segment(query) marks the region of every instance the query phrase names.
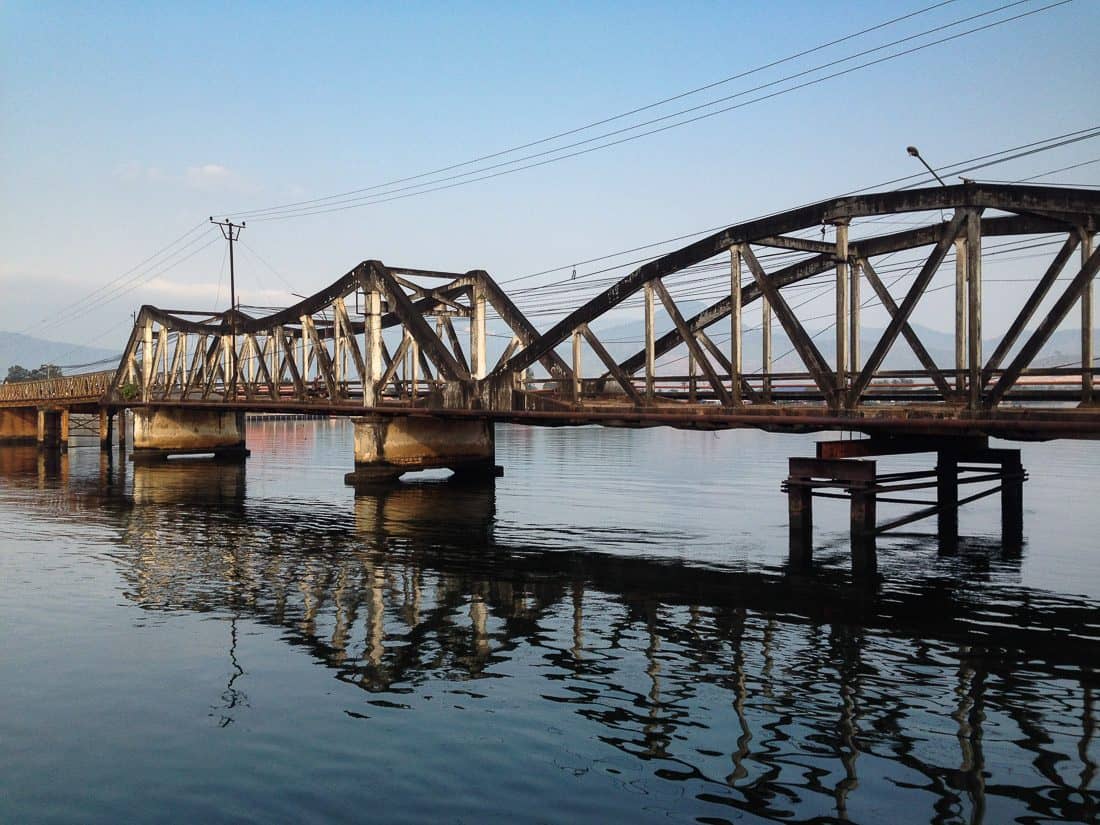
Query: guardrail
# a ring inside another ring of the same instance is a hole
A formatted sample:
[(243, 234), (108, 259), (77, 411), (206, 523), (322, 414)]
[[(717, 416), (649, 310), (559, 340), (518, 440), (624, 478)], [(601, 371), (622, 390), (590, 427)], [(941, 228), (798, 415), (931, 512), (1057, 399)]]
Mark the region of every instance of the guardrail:
[(109, 370), (33, 381), (5, 383), (0, 384), (0, 404), (16, 404), (21, 402), (29, 404), (52, 401), (94, 400), (102, 397), (107, 393), (116, 370)]

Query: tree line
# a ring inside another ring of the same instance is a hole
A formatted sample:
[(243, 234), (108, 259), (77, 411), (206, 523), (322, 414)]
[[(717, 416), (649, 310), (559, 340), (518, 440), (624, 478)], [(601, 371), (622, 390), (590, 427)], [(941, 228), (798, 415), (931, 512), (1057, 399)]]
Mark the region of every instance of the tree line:
[(36, 369), (28, 369), (19, 365), (14, 365), (9, 368), (4, 383), (14, 383), (47, 379), (59, 377), (63, 374), (61, 369), (55, 365), (51, 364), (44, 364)]

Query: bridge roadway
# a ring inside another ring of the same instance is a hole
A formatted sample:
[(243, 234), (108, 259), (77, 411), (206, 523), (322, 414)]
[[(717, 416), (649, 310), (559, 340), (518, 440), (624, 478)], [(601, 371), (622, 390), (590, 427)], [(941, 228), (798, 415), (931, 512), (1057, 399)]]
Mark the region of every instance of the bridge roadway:
[[(1100, 217), (1100, 189), (966, 183), (954, 186), (897, 191), (832, 199), (728, 227), (641, 265), (541, 333), (485, 270), (452, 273), (363, 262), (321, 291), (269, 316), (253, 317), (233, 308), (218, 313), (141, 308), (117, 370), (0, 387), (0, 439), (65, 445), (70, 413), (99, 414), (101, 444), (110, 447), (112, 423), (127, 408), (134, 413), (133, 458), (162, 458), (173, 453), (246, 454), (243, 421), (247, 411), (354, 416), (356, 422), (355, 465), (349, 484), (391, 481), (407, 470), (446, 466), (465, 476), (494, 473), (493, 423), (713, 429), (752, 427), (778, 432), (847, 431), (871, 436), (857, 442), (824, 442), (814, 460), (794, 459), (786, 486), (791, 502), (792, 560), (796, 545), (809, 545), (812, 497), (847, 496), (852, 502), (853, 559), (873, 562), (873, 537), (892, 526), (875, 524), (874, 502), (904, 490), (936, 488), (936, 514), (943, 543), (949, 547), (957, 530), (958, 491), (969, 466), (984, 463), (1004, 506), (1006, 543), (1019, 543), (1022, 472), (1017, 451), (990, 449), (988, 439), (1100, 438), (1100, 412), (1094, 388), (1093, 285), (1100, 261), (1094, 238)], [(991, 256), (1026, 248), (1033, 276), (1005, 334), (987, 355), (982, 335), (983, 299), (1003, 307), (1020, 299), (981, 273)], [(953, 290), (954, 362), (937, 364), (911, 319), (939, 274)], [(601, 321), (618, 321), (639, 295), (645, 320), (643, 345), (630, 357), (616, 360), (591, 327)], [(901, 452), (935, 452), (938, 463), (927, 479), (894, 479), (865, 458)], [(1044, 368), (1036, 359), (1072, 312), (1079, 314), (1080, 357), (1075, 364)], [(832, 297), (831, 328), (812, 335), (798, 315), (800, 290), (821, 284)], [(889, 320), (866, 355), (861, 312), (870, 302), (881, 306)], [(746, 367), (744, 312), (759, 304), (759, 363)], [(790, 342), (798, 368), (778, 370), (771, 338), (777, 323)], [(704, 284), (719, 300), (687, 318), (676, 303), (699, 291), (700, 275)], [(490, 367), (487, 316), (495, 313), (507, 343)], [(887, 369), (887, 359), (903, 338), (920, 369)], [(912, 269), (888, 282), (884, 263), (902, 251), (914, 256)], [(657, 359), (680, 354), (681, 375), (658, 371)], [(828, 361), (816, 340), (828, 332), (835, 352)], [(882, 232), (891, 216), (904, 216), (905, 230)], [(658, 305), (668, 320), (667, 331), (657, 334)], [(455, 329), (455, 318), (470, 326), (465, 342)]]

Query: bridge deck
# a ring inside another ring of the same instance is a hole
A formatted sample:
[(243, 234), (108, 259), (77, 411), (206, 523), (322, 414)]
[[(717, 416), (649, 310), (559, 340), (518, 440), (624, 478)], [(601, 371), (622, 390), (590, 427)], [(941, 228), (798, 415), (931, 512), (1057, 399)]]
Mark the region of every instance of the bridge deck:
[[(710, 430), (756, 428), (772, 432), (799, 433), (832, 430), (863, 432), (869, 434), (904, 434), (983, 435), (1029, 441), (1061, 438), (1100, 439), (1100, 417), (1095, 410), (1070, 407), (1064, 409), (1009, 407), (979, 414), (935, 404), (887, 404), (839, 412), (819, 403), (759, 405), (733, 411), (713, 403), (665, 402), (645, 409), (600, 398), (579, 406), (563, 406), (559, 409), (524, 409), (502, 410), (433, 408), (395, 401), (368, 408), (356, 402), (239, 400), (231, 408), (246, 412), (274, 412), (351, 417), (374, 416), (428, 416), (458, 420), (479, 420), (549, 427), (594, 425), (637, 428), (667, 426), (684, 429)], [(185, 406), (190, 409), (226, 410), (225, 402), (190, 401)], [(176, 401), (133, 402), (133, 408), (180, 407)]]

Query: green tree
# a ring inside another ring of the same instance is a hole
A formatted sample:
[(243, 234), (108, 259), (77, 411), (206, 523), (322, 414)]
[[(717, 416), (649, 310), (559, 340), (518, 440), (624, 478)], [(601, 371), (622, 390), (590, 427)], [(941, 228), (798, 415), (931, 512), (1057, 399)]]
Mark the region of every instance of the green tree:
[(5, 383), (13, 383), (46, 379), (58, 377), (63, 374), (60, 368), (51, 364), (43, 364), (38, 369), (29, 370), (19, 365), (14, 365), (9, 367), (7, 375), (5, 379)]

